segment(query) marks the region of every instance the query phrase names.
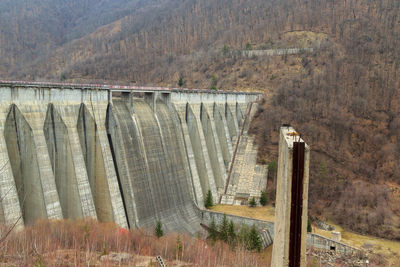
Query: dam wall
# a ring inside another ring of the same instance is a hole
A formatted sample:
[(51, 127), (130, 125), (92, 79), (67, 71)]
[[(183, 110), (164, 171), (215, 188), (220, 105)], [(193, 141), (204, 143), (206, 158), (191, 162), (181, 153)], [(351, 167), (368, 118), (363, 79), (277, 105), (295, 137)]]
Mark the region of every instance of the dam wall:
[(160, 220), (167, 231), (177, 230), (195, 233), (200, 229), (201, 211), (204, 206), (204, 197), (210, 189), (216, 203), (227, 185), (227, 174), (234, 152), (235, 142), (240, 134), (239, 130), (246, 120), (246, 112), (250, 104), (258, 99), (259, 94), (234, 92), (219, 92), (203, 90), (184, 90), (161, 88), (105, 88), (97, 86), (88, 86), (53, 84), (28, 84), (0, 83), (0, 224), (12, 224), (18, 221), (18, 226), (29, 225), (40, 219), (75, 219), (91, 217), (103, 222), (113, 221), (125, 228), (153, 227)]

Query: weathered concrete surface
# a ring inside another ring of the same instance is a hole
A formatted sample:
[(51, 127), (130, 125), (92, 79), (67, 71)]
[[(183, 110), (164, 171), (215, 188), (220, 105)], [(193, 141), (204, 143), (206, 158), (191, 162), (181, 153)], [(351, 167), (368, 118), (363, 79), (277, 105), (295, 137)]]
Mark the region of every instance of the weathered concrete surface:
[(96, 209), (97, 216), (100, 221), (113, 221), (124, 227), (128, 227), (127, 220), (123, 205), (123, 202), (112, 155), (108, 140), (107, 133), (105, 125), (108, 103), (104, 101), (104, 98), (100, 100), (92, 97), (86, 99), (85, 104), (81, 104), (78, 122), (78, 129), (80, 141), (84, 156), (89, 180)]
[(192, 181), (193, 190), (195, 198), (196, 205), (200, 208), (204, 208), (204, 199), (202, 183), (200, 182), (200, 178), (199, 173), (197, 169), (196, 161), (194, 151), (189, 134), (188, 126), (186, 121), (187, 115), (186, 109), (189, 108), (187, 104), (175, 104), (170, 108), (174, 108), (177, 113), (179, 119), (183, 137), (185, 144), (185, 150), (187, 154), (187, 157), (190, 169), (190, 174)]
[[(293, 142), (303, 142), (299, 137), (295, 130), (291, 127), (282, 127), (280, 131), (279, 152), (277, 182), (276, 200), (275, 219), (277, 222), (274, 227), (274, 243), (272, 259), (272, 266), (280, 267), (289, 265), (289, 247), (290, 225), (291, 203), (292, 180)], [(307, 223), (308, 215), (308, 193), (309, 171), (309, 163), (310, 151), (308, 146), (306, 144), (304, 159), (303, 193), (302, 221), (301, 232), (300, 266), (305, 266), (306, 262)]]
[(217, 104), (215, 103), (213, 107), (213, 116), (215, 123), (216, 130), (220, 146), (221, 146), (221, 151), (223, 158), (224, 164), (226, 169), (228, 169), (231, 162), (231, 160), (233, 153), (232, 142), (229, 133), (228, 125), (226, 120), (225, 113), (225, 109), (224, 105)]
[[(0, 94), (0, 101), (3, 103), (0, 107), (0, 207), (0, 219), (2, 224), (11, 225), (17, 223), (17, 228), (21, 228), (24, 224), (24, 220), (22, 216), (22, 212), (13, 174), (10, 160), (9, 155), (7, 150), (7, 146), (5, 138), (5, 126), (6, 118), (8, 114), (11, 100), (5, 96)], [(1, 92), (8, 89), (0, 87)]]
[(187, 103), (186, 116), (186, 122), (188, 126), (190, 139), (193, 149), (197, 167), (203, 191), (203, 196), (206, 196), (207, 192), (210, 190), (214, 200), (218, 199), (218, 194), (215, 180), (211, 165), (210, 156), (209, 156), (203, 130), (202, 129), (200, 118), (200, 105), (197, 104), (197, 114), (193, 110), (191, 105)]
[(25, 224), (33, 224), (37, 219), (50, 218), (62, 218), (62, 214), (53, 173), (48, 152), (43, 130), (44, 120), (47, 107), (39, 104), (21, 105), (22, 113), (16, 105), (11, 105), (5, 127), (5, 137), (8, 151), (17, 188), (19, 195), (19, 199), (23, 214)]
[(0, 223), (12, 224), (22, 216), (21, 223), (30, 224), (41, 218), (74, 218), (92, 217), (104, 222), (113, 221), (123, 227), (153, 227), (158, 220), (162, 221), (166, 230), (180, 230), (194, 233), (198, 231), (200, 220), (199, 208), (203, 208), (205, 194), (210, 189), (216, 202), (219, 197), (217, 189), (223, 189), (226, 182), (226, 172), (230, 165), (233, 149), (232, 140), (239, 135), (239, 126), (243, 121), (243, 111), (249, 102), (256, 100), (257, 95), (245, 93), (154, 89), (145, 90), (142, 99), (133, 98), (132, 91), (124, 92), (121, 98), (111, 96), (111, 90), (88, 86), (60, 85), (1, 84), (0, 101), (0, 126), (5, 134), (0, 136), (0, 182)]
[[(125, 198), (127, 213), (137, 214), (137, 227), (147, 227), (155, 225), (160, 220), (167, 231), (176, 230), (184, 230), (193, 233), (199, 230), (199, 223), (194, 204), (192, 200), (193, 196), (189, 169), (184, 150), (184, 143), (182, 135), (177, 128), (178, 122), (166, 105), (158, 100), (155, 114), (150, 105), (143, 100), (136, 99), (134, 109), (134, 114), (130, 114), (124, 102), (114, 101), (113, 113), (108, 124), (110, 132), (122, 185), (124, 183), (124, 197), (128, 196), (131, 198)], [(124, 147), (120, 145), (121, 141), (128, 142)], [(118, 127), (121, 135), (115, 134)], [(135, 203), (135, 207), (130, 206), (129, 202)], [(128, 175), (123, 176), (124, 172)]]
[(53, 170), (55, 177), (59, 196), (64, 218), (83, 218), (88, 217), (97, 218), (96, 212), (82, 151), (77, 130), (77, 125), (80, 103), (66, 103), (56, 105), (50, 104), (47, 114), (44, 129)]
[(213, 111), (213, 103), (209, 104), (201, 104), (200, 109), (200, 118), (203, 131), (212, 169), (217, 188), (219, 191), (225, 187), (226, 179), (226, 170), (224, 165), (222, 153), (220, 143), (218, 138), (215, 124), (212, 109)]
[(237, 137), (239, 133), (239, 127), (236, 115), (235, 116), (236, 110), (236, 104), (234, 103), (226, 103), (225, 108), (225, 113), (231, 141), (232, 145), (235, 145), (236, 143)]
[(267, 166), (257, 164), (257, 152), (258, 150), (254, 143), (254, 137), (248, 135), (249, 124), (257, 109), (257, 104), (254, 104), (250, 107), (249, 105), (242, 127), (242, 131), (234, 160), (230, 176), (226, 194), (222, 195), (221, 204), (237, 204), (235, 205), (247, 204), (250, 199), (254, 197), (258, 201), (262, 190), (266, 190), (267, 178)]

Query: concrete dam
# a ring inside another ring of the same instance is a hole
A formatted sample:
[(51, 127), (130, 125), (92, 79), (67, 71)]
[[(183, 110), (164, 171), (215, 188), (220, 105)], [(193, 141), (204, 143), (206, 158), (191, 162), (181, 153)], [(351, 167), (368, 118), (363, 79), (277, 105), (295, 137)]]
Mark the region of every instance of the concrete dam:
[[(152, 227), (160, 220), (167, 231), (177, 230), (195, 233), (199, 230), (205, 194), (210, 190), (216, 203), (220, 198), (235, 203), (235, 191), (247, 197), (256, 197), (266, 184), (266, 168), (255, 164), (254, 148), (243, 143), (251, 138), (240, 139), (257, 107), (258, 94), (237, 92), (156, 88), (105, 88), (100, 86), (57, 84), (31, 84), (0, 82), (0, 224), (30, 225), (41, 219), (75, 219), (89, 217), (95, 218), (102, 222), (114, 222), (126, 228)], [(235, 184), (240, 184), (241, 170), (244, 164), (254, 171), (242, 171), (249, 184), (248, 190), (241, 185), (239, 190)], [(245, 156), (246, 147), (251, 147), (251, 165)], [(239, 143), (243, 155), (234, 159)], [(253, 183), (249, 176), (255, 176)]]

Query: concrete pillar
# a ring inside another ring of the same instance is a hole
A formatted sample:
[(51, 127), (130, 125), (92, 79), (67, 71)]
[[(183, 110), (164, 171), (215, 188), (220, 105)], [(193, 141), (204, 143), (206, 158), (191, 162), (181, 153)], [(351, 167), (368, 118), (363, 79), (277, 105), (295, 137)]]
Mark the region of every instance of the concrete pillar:
[(47, 114), (44, 129), (49, 152), (52, 163), (58, 192), (64, 218), (82, 218), (91, 217), (97, 219), (97, 217), (87, 172), (83, 153), (77, 129), (77, 124), (80, 105), (76, 103), (70, 103), (66, 104), (50, 104)]
[(156, 108), (156, 101), (158, 96), (158, 92), (145, 92), (144, 95), (144, 99), (147, 104), (149, 104), (149, 105), (154, 112), (155, 112)]
[(133, 97), (132, 93), (128, 92), (121, 92), (121, 99), (125, 102), (128, 109), (131, 115), (133, 114), (134, 110), (134, 104)]
[(200, 118), (200, 104), (196, 104), (190, 105), (188, 102), (186, 112), (186, 121), (189, 130), (189, 134), (193, 148), (197, 168), (202, 186), (203, 192), (204, 197), (210, 189), (215, 202), (218, 198), (218, 194), (209, 154)]
[(172, 107), (171, 104), (171, 94), (169, 93), (160, 93), (159, 97), (161, 100), (162, 101), (170, 108)]
[(200, 117), (201, 117), (202, 127), (205, 139), (209, 154), (216, 184), (218, 189), (222, 190), (225, 186), (226, 182), (226, 171), (225, 167), (220, 143), (218, 137), (212, 110), (213, 110), (213, 104), (206, 104), (202, 103), (200, 108), (201, 112)]
[[(1, 131), (0, 138), (0, 164), (1, 168), (0, 175), (0, 223), (7, 225), (14, 225), (17, 221), (17, 228), (19, 229), (23, 228), (24, 220), (22, 217), (22, 211), (20, 205), (17, 188), (15, 182), (12, 170), (10, 159), (8, 154), (5, 136), (4, 134), (5, 130), (5, 124), (8, 111), (8, 103), (2, 103), (0, 107), (0, 127)], [(4, 90), (6, 89), (2, 88), (0, 90)]]
[(190, 138), (188, 126), (186, 122), (187, 115), (185, 110), (187, 109), (186, 104), (173, 104), (174, 107), (179, 117), (180, 122), (186, 150), (188, 162), (189, 162), (190, 171), (192, 179), (193, 189), (195, 197), (195, 201), (200, 208), (204, 208), (204, 199), (199, 173), (197, 169), (194, 151)]
[(236, 144), (236, 140), (238, 136), (239, 132), (239, 127), (236, 115), (236, 108), (235, 103), (226, 103), (225, 110), (226, 121), (227, 121), (229, 132), (232, 144), (234, 147)]
[(23, 209), (23, 217), (26, 224), (32, 224), (39, 219), (59, 219), (63, 218), (53, 172), (43, 129), (46, 112), (46, 106), (38, 104), (34, 105), (21, 105), (19, 110), (15, 104), (11, 106), (7, 119), (5, 129), (5, 136), (7, 147), (16, 184), (18, 189), (20, 202)]
[(228, 169), (233, 153), (232, 143), (229, 135), (229, 131), (226, 119), (223, 112), (221, 110), (220, 104), (215, 103), (214, 106), (213, 111), (213, 115), (215, 123), (217, 133), (218, 137), (221, 147), (223, 158), (226, 169)]
[(127, 218), (126, 217), (121, 194), (119, 187), (114, 163), (105, 126), (108, 103), (104, 102), (92, 101), (89, 97), (89, 101), (82, 105), (81, 104), (78, 121), (78, 133), (80, 137), (80, 141), (85, 159), (86, 167), (96, 209), (98, 219), (103, 222), (113, 221), (122, 227), (128, 228)]
[(273, 267), (306, 266), (306, 253), (308, 198), (309, 166), (310, 149), (299, 136), (299, 134), (291, 127), (282, 127), (280, 130), (279, 155), (277, 183), (275, 216), (274, 235), (274, 240), (272, 262)]

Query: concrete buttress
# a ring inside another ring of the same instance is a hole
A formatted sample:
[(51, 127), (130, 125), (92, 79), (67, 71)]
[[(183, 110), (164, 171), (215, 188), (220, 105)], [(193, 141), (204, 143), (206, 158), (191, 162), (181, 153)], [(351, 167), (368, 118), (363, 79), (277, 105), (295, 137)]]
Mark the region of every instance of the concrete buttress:
[(9, 111), (9, 102), (0, 106), (0, 151), (0, 224), (12, 225), (16, 223), (18, 228), (22, 227), (24, 223), (19, 199), (12, 170), (5, 137), (5, 124), (7, 115)]
[(207, 147), (211, 162), (211, 164), (217, 188), (220, 192), (225, 187), (226, 181), (226, 169), (224, 163), (220, 142), (218, 137), (214, 119), (213, 112), (214, 107), (214, 103), (202, 103), (200, 108), (201, 112), (200, 117)]
[(97, 216), (100, 221), (113, 221), (122, 227), (128, 228), (128, 224), (123, 205), (123, 202), (119, 186), (113, 159), (108, 139), (105, 125), (108, 103), (102, 99), (99, 100), (96, 94), (89, 94), (80, 108), (78, 123), (78, 128), (82, 149), (85, 156), (85, 161), (89, 180), (96, 209)]
[[(23, 207), (23, 216), (26, 224), (31, 224), (40, 218), (59, 219), (63, 218), (54, 176), (52, 170), (50, 159), (43, 129), (47, 110), (47, 106), (40, 103), (32, 104), (24, 104), (11, 105), (6, 124), (6, 138), (13, 171), (14, 176), (19, 193), (21, 206)], [(18, 161), (21, 165), (19, 167)]]
[(186, 113), (187, 111), (187, 122), (194, 152), (196, 160), (197, 165), (197, 169), (200, 175), (200, 180), (202, 184), (203, 194), (205, 197), (209, 189), (215, 202), (218, 198), (218, 193), (214, 175), (213, 172), (210, 158), (202, 125), (200, 118), (201, 110), (201, 104), (194, 104), (192, 105), (188, 103)]
[(187, 106), (186, 103), (173, 104), (178, 115), (185, 144), (187, 156), (190, 168), (190, 172), (192, 180), (194, 194), (196, 203), (200, 208), (204, 208), (204, 197), (201, 183), (199, 174), (197, 168), (195, 156), (189, 133), (188, 124), (187, 126), (186, 118), (187, 114), (186, 113)]
[(51, 156), (58, 191), (61, 205), (63, 209), (64, 218), (82, 218), (91, 217), (96, 219), (97, 217), (85, 163), (77, 129), (77, 125), (80, 103), (66, 103), (64, 104), (50, 104), (45, 125), (48, 123), (48, 127), (45, 127), (46, 137), (48, 144), (48, 149)]

